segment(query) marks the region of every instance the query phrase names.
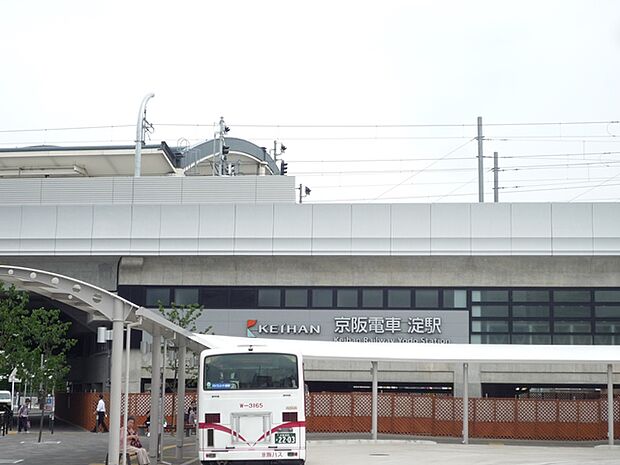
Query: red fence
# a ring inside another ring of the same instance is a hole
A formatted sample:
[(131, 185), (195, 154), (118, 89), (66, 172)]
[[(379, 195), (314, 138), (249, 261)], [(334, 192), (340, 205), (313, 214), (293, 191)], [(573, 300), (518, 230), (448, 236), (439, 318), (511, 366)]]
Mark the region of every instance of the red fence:
[[(469, 437), (513, 439), (552, 440), (605, 440), (607, 436), (607, 398), (591, 400), (567, 400), (484, 398), (469, 399)], [(380, 433), (420, 436), (448, 436), (459, 437), (462, 433), (462, 398), (440, 397), (390, 393), (379, 395), (378, 412), (378, 428)], [(309, 432), (346, 433), (368, 433), (371, 427), (371, 393), (310, 393), (306, 399), (307, 428)], [(96, 393), (57, 394), (56, 413), (58, 417), (89, 430), (94, 428), (96, 420), (95, 413), (98, 397)], [(141, 393), (129, 395), (129, 414), (135, 416), (138, 424), (143, 424), (150, 407), (150, 393)], [(172, 423), (176, 401), (172, 394), (167, 394), (165, 401), (165, 415), (168, 423)], [(615, 438), (620, 439), (620, 396), (614, 399)], [(186, 405), (197, 398), (195, 392), (188, 392), (186, 396)], [(109, 407), (107, 394), (103, 397)]]
[[(513, 439), (558, 440), (605, 440), (607, 436), (607, 399), (585, 400), (559, 400), (474, 398), (469, 400), (469, 437)], [(378, 404), (378, 432), (383, 433), (422, 436), (451, 436), (458, 437), (462, 435), (462, 418), (463, 402), (461, 398), (427, 396), (404, 394), (380, 394)], [(311, 393), (307, 400), (307, 427), (309, 432), (369, 432), (371, 425), (371, 395), (366, 393)], [(620, 397), (616, 397), (614, 401), (615, 437), (620, 439)]]

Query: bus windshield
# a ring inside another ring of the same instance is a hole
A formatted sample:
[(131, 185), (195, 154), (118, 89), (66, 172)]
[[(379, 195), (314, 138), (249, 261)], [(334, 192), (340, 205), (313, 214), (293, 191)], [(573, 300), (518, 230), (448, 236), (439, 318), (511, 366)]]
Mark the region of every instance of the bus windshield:
[(204, 361), (204, 370), (203, 389), (208, 390), (257, 390), (280, 389), (295, 389), (299, 388), (297, 357), (291, 354), (263, 353), (247, 353), (227, 354), (207, 356)]

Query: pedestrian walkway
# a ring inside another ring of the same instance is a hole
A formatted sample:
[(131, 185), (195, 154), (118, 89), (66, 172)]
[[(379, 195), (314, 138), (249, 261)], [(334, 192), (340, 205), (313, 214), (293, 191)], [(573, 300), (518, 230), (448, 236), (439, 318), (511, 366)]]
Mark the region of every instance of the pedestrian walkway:
[[(438, 442), (431, 440), (382, 439), (378, 441), (363, 439), (335, 439), (334, 436), (312, 435), (308, 442), (307, 465), (341, 465), (346, 462), (358, 465), (408, 465), (412, 464), (429, 465), (517, 465), (539, 465), (551, 463), (561, 463), (565, 465), (616, 465), (620, 463), (620, 446), (613, 447), (578, 443), (538, 443), (534, 445), (518, 445), (487, 441), (466, 445), (450, 442)], [(104, 465), (109, 434), (105, 433), (94, 434), (63, 423), (58, 423), (52, 435), (46, 427), (43, 434), (41, 443), (37, 443), (38, 433), (37, 428), (28, 434), (12, 432), (7, 436), (0, 438), (0, 464), (47, 465)], [(175, 465), (199, 465), (196, 449), (196, 435), (185, 439), (182, 460), (176, 460), (175, 436), (165, 434), (162, 461)]]

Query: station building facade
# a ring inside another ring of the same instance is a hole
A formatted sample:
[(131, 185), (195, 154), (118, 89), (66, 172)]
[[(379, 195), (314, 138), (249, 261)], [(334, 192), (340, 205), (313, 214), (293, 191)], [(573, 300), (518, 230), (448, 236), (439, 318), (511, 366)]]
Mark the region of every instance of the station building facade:
[[(394, 204), (296, 204), (294, 177), (275, 176), (278, 165), (257, 161), (263, 171), (231, 177), (206, 176), (195, 165), (208, 161), (208, 153), (194, 156), (194, 165), (178, 160), (161, 150), (157, 163), (169, 171), (139, 178), (123, 176), (122, 163), (117, 175), (62, 177), (0, 178), (0, 262), (60, 272), (93, 283), (145, 307), (198, 303), (203, 307), (197, 329), (258, 340), (264, 337), (399, 344), (404, 352), (415, 343), (432, 352), (434, 344), (459, 343), (486, 344), (491, 351), (494, 344), (620, 344), (620, 204), (610, 203)], [(575, 365), (570, 367), (527, 365), (519, 366), (490, 365), (470, 366), (470, 394), (513, 396), (536, 391), (593, 391), (605, 385), (605, 367)], [(379, 378), (384, 389), (459, 395), (462, 390), (460, 367), (452, 364), (408, 364), (382, 363)], [(367, 389), (371, 368), (362, 363), (306, 362), (307, 383), (312, 390), (344, 390)], [(97, 385), (105, 375), (105, 354), (94, 342), (97, 321), (80, 320), (79, 313), (64, 307), (65, 314), (79, 323), (75, 327), (81, 342), (75, 355), (72, 376), (83, 385)], [(146, 339), (136, 342), (131, 382), (133, 391), (144, 387)], [(265, 149), (255, 148), (258, 159)], [(96, 170), (85, 166), (80, 173)]]

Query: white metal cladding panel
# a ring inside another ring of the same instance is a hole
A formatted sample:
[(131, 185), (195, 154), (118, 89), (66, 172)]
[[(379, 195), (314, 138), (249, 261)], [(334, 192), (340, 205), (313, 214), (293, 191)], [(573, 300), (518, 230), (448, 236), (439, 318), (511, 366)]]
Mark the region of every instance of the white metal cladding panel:
[(112, 202), (113, 196), (112, 197), (113, 188), (111, 178), (48, 178), (43, 181), (41, 185), (42, 192), (41, 197), (41, 203), (50, 205), (73, 204), (108, 204)]
[(223, 186), (217, 187), (216, 183), (225, 184), (225, 181), (229, 178), (209, 177), (194, 176), (183, 178), (182, 201), (185, 204), (193, 204), (216, 203), (225, 201), (217, 190)]
[(391, 250), (393, 255), (430, 255), (430, 237), (431, 222), (430, 218), (431, 206), (428, 204), (391, 204)]
[(515, 255), (550, 255), (552, 246), (551, 213), (551, 204), (545, 203), (514, 203), (510, 205), (512, 210), (511, 221), (512, 243), (512, 253)]
[(151, 204), (155, 203), (162, 204), (180, 204), (182, 199), (182, 182), (183, 178), (179, 177), (142, 177), (133, 179), (134, 186), (133, 199), (134, 204)]
[(18, 206), (0, 206), (0, 255), (17, 255), (19, 250), (21, 224), (22, 208)]
[(272, 175), (274, 176), (260, 176), (256, 177), (256, 202), (266, 203), (270, 202), (275, 203), (294, 203), (296, 198), (295, 181), (295, 177)]
[(351, 205), (341, 204), (328, 204), (326, 205), (313, 205), (312, 254), (327, 255), (351, 255)]
[(112, 178), (113, 188), (113, 204), (129, 204), (133, 203), (134, 182), (133, 182), (134, 178), (130, 177), (116, 177)]
[[(247, 202), (254, 202), (256, 195), (256, 176), (222, 177), (212, 177), (201, 178), (203, 191), (199, 193), (192, 194), (194, 198), (200, 196), (199, 203), (224, 203)], [(198, 183), (191, 178), (186, 178), (195, 189), (198, 189)], [(183, 200), (187, 202), (191, 202), (191, 198), (188, 194)]]
[(235, 223), (235, 234), (234, 253), (241, 255), (263, 255), (272, 253), (273, 245), (273, 204), (237, 204), (235, 207), (236, 216)]
[(57, 213), (56, 241), (55, 252), (58, 255), (82, 255), (90, 253), (91, 249), (91, 242), (93, 230), (93, 206), (84, 206), (74, 205), (72, 206), (57, 206)]
[(93, 254), (127, 254), (130, 250), (130, 240), (132, 224), (132, 205), (97, 205), (93, 207), (93, 219), (92, 250)]
[(471, 252), (471, 231), (470, 204), (431, 204), (431, 254), (438, 255), (448, 255), (456, 253), (463, 255), (469, 255)]
[(471, 204), (471, 211), (472, 251), (473, 255), (479, 255), (504, 253), (511, 250), (511, 213), (510, 204), (498, 204)]
[(352, 230), (352, 254), (357, 254), (364, 255), (369, 254), (374, 255), (378, 254), (387, 256), (390, 252), (391, 214), (390, 205), (386, 204), (377, 204), (365, 205), (353, 204), (351, 212)]
[(160, 222), (161, 224), (161, 205), (133, 205), (132, 212), (132, 224), (130, 248), (132, 253), (154, 255), (159, 254)]
[(312, 218), (313, 206), (306, 204), (274, 204), (273, 251), (274, 255), (307, 255), (311, 254), (312, 246)]
[(597, 203), (593, 205), (593, 234), (594, 238), (593, 249), (594, 254), (598, 255), (603, 254), (617, 254), (620, 249), (620, 204), (616, 203)]
[(22, 206), (22, 218), (20, 234), (20, 254), (38, 253), (42, 255), (53, 255), (55, 247), (56, 226), (57, 220), (57, 207), (53, 206)]
[(160, 254), (174, 254), (178, 253), (193, 254), (197, 252), (198, 248), (199, 214), (199, 205), (162, 205), (161, 210)]
[(593, 240), (592, 233), (593, 229), (592, 216), (592, 204), (588, 203), (576, 203), (574, 204), (554, 204), (551, 206), (552, 216), (552, 235), (553, 239), (552, 246), (554, 255), (570, 254), (568, 255), (582, 254), (591, 255), (593, 248)]
[(40, 204), (41, 200), (41, 179), (0, 179), (0, 205), (19, 205)]
[(199, 232), (198, 253), (204, 255), (232, 255), (234, 243), (235, 223), (235, 210), (234, 205), (226, 204), (214, 204), (210, 205), (200, 205), (199, 210)]

